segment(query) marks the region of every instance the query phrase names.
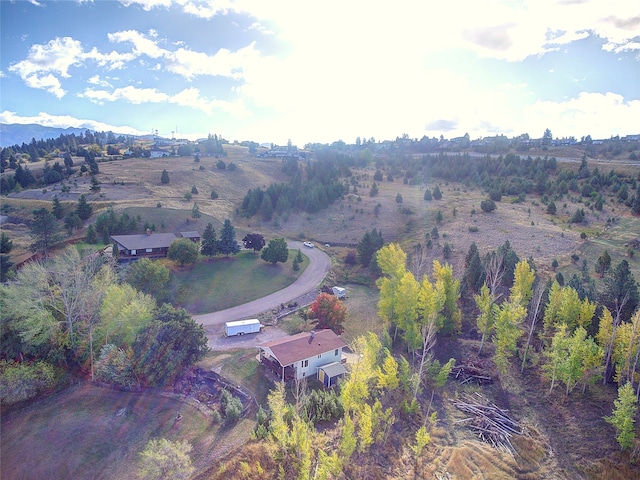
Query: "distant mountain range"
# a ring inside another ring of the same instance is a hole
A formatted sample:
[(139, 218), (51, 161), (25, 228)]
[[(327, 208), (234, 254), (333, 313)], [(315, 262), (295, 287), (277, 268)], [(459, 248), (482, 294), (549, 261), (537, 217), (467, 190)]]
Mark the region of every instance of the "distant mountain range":
[(9, 147), (17, 144), (30, 143), (34, 137), (37, 141), (43, 139), (57, 138), (62, 134), (69, 135), (73, 133), (77, 135), (86, 131), (86, 128), (62, 128), (48, 127), (35, 124), (4, 124), (0, 123), (0, 147)]

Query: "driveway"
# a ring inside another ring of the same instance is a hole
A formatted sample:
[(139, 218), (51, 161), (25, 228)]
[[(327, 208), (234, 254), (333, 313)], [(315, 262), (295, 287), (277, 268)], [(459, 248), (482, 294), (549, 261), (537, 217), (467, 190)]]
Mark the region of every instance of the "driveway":
[[(194, 315), (193, 319), (204, 326), (209, 342), (209, 346), (216, 350), (221, 350), (220, 339), (223, 334), (223, 323), (231, 321), (256, 317), (261, 313), (276, 307), (281, 304), (290, 302), (311, 293), (314, 299), (318, 287), (331, 268), (331, 260), (328, 255), (318, 248), (305, 247), (302, 243), (294, 240), (287, 240), (287, 247), (295, 250), (300, 249), (309, 259), (309, 265), (296, 281), (287, 287), (276, 292), (248, 303), (216, 312), (206, 313), (199, 315)], [(276, 327), (267, 327), (264, 332), (254, 335), (249, 335), (240, 340), (228, 338), (225, 344), (234, 345), (230, 348), (243, 347), (245, 342), (249, 342), (252, 346), (267, 340), (260, 337), (272, 337), (278, 333), (273, 331)], [(270, 335), (265, 335), (268, 329)]]

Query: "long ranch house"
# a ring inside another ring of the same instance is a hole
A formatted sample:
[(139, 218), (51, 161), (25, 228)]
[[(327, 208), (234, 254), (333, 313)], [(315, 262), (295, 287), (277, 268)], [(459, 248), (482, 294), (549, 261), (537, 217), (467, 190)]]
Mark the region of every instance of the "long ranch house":
[(118, 246), (118, 260), (124, 262), (133, 261), (142, 258), (157, 259), (166, 257), (170, 246), (176, 240), (180, 238), (187, 238), (196, 243), (200, 241), (200, 234), (196, 231), (182, 232), (178, 235), (171, 233), (154, 233), (147, 231), (148, 233), (128, 235), (112, 235), (110, 238), (112, 243)]
[(315, 375), (327, 386), (333, 385), (337, 379), (344, 375), (345, 369), (342, 363), (342, 351), (347, 346), (343, 340), (330, 329), (313, 332), (305, 332), (295, 335), (275, 340), (258, 345), (259, 351), (258, 359), (264, 365), (271, 370), (280, 378), (285, 380), (298, 379)]

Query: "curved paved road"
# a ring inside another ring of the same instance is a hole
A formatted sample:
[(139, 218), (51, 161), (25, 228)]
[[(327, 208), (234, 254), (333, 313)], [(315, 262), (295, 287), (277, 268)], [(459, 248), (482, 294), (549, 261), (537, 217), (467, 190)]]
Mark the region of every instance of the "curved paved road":
[(316, 248), (311, 249), (303, 246), (303, 242), (287, 240), (289, 249), (304, 249), (304, 253), (309, 259), (309, 264), (300, 277), (292, 284), (287, 287), (272, 294), (238, 306), (215, 312), (192, 316), (195, 321), (205, 326), (218, 325), (226, 322), (254, 317), (261, 313), (293, 300), (315, 290), (329, 271), (331, 263), (330, 257), (320, 249)]

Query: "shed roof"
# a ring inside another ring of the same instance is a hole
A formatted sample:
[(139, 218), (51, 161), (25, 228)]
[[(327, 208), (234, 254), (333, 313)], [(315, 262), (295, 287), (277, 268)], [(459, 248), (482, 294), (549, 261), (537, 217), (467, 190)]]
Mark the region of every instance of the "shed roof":
[(153, 233), (151, 234), (115, 235), (111, 236), (112, 239), (123, 247), (128, 250), (139, 250), (151, 248), (168, 248), (177, 238), (174, 233)]
[(322, 366), (318, 368), (324, 371), (326, 375), (327, 375), (331, 378), (335, 377), (339, 375), (342, 375), (346, 373), (346, 369), (344, 365), (340, 362), (333, 362)]
[(187, 231), (183, 232), (180, 232), (180, 235), (184, 238), (198, 238), (200, 237), (200, 233), (197, 231)]
[(287, 366), (299, 361), (334, 350), (340, 348), (346, 347), (346, 343), (330, 329), (326, 329), (315, 332), (305, 332), (295, 335), (263, 343), (258, 346), (260, 348), (268, 348), (276, 358), (282, 366)]

